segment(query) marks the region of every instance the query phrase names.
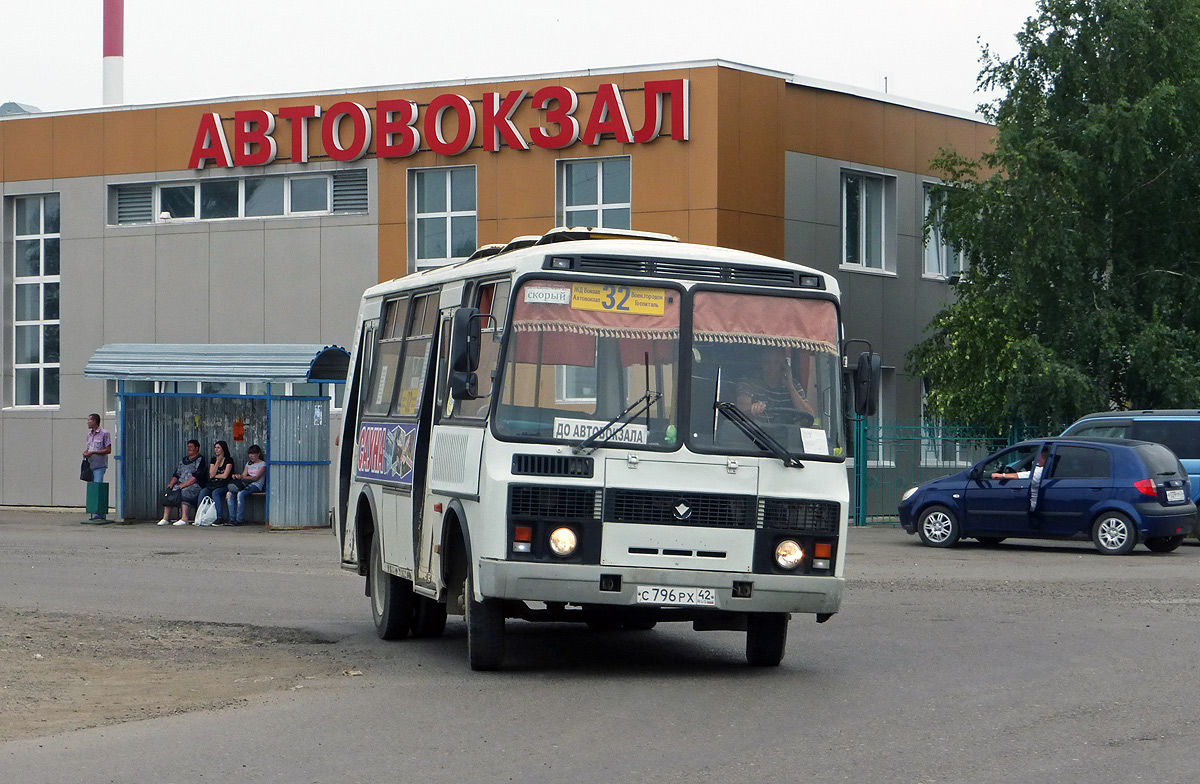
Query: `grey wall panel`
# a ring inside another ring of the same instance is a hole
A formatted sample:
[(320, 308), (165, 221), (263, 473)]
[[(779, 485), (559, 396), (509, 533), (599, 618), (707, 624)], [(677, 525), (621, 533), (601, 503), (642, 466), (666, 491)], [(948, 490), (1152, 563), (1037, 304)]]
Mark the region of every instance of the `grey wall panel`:
[(104, 306), (104, 277), (102, 243), (94, 239), (64, 239), (61, 244), (60, 323), (60, 357), (64, 373), (76, 368), (81, 369), (93, 351), (103, 344)]
[(149, 232), (124, 236), (114, 234), (104, 241), (103, 304), (103, 333), (101, 343), (151, 342), (155, 341), (154, 328), (155, 298), (155, 238)]
[(815, 156), (792, 152), (785, 152), (785, 215), (794, 220), (809, 222), (816, 220), (817, 210), (817, 160)]
[(179, 232), (161, 233), (156, 237), (156, 252), (157, 256), (155, 286), (156, 300), (154, 341), (164, 343), (197, 343), (209, 342), (209, 314), (208, 310), (209, 282), (208, 270), (209, 238), (208, 232)]
[(358, 305), (364, 290), (378, 282), (378, 229), (373, 226), (348, 226), (344, 227), (324, 227), (321, 232), (321, 249), (320, 342), (349, 346), (354, 332)]
[[(5, 440), (2, 447), (3, 459), (3, 481), (5, 488), (5, 503), (15, 505), (43, 505), (51, 503), (53, 463), (53, 446), (51, 420), (47, 414), (21, 412), (6, 414)], [(77, 460), (73, 473), (77, 478), (79, 465)]]
[(211, 342), (249, 343), (264, 342), (266, 320), (264, 264), (264, 235), (261, 222), (253, 222), (255, 228), (236, 231), (213, 232), (210, 239), (209, 292), (210, 327), (209, 332)]
[(87, 432), (86, 415), (80, 418), (59, 418), (50, 420), (50, 429), (51, 437), (47, 445), (52, 450), (51, 471), (51, 490), (50, 503), (59, 506), (84, 506), (86, 495), (86, 485), (78, 476)]
[(106, 188), (103, 179), (99, 177), (84, 177), (58, 179), (54, 181), (54, 189), (60, 193), (60, 206), (63, 219), (61, 223), (61, 235), (64, 241), (78, 239), (99, 239), (104, 236), (107, 211)]
[(285, 230), (272, 228), (265, 231), (265, 312), (267, 316), (264, 340), (268, 342), (318, 342), (320, 337), (321, 269), (319, 227)]

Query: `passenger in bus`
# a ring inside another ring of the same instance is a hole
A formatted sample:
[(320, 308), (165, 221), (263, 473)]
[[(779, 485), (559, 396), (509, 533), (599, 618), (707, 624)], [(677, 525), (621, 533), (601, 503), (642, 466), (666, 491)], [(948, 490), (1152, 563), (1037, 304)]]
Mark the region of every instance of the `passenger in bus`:
[(226, 502), (232, 517), (227, 524), (238, 527), (244, 522), (245, 502), (248, 496), (265, 490), (267, 463), (263, 460), (261, 447), (254, 443), (248, 450), (248, 460), (242, 472), (236, 475), (226, 487)]
[(811, 425), (815, 418), (815, 413), (807, 401), (805, 391), (797, 386), (784, 348), (768, 346), (760, 349), (758, 371), (741, 382), (737, 388), (737, 406), (764, 426), (775, 426), (792, 424)]
[(214, 443), (214, 453), (210, 460), (208, 472), (208, 480), (198, 499), (198, 505), (205, 497), (212, 497), (217, 515), (217, 522), (225, 522), (226, 518), (224, 503), (226, 493), (225, 489), (235, 472), (235, 464), (229, 452), (227, 441), (219, 440)]
[[(167, 491), (180, 490), (180, 518), (172, 524), (178, 526), (188, 525), (189, 506), (194, 510), (198, 503), (198, 499), (207, 477), (207, 465), (201, 452), (199, 442), (193, 439), (186, 442), (186, 455), (168, 481)], [(158, 521), (159, 526), (172, 525), (169, 516), (171, 506), (164, 504), (162, 520)]]

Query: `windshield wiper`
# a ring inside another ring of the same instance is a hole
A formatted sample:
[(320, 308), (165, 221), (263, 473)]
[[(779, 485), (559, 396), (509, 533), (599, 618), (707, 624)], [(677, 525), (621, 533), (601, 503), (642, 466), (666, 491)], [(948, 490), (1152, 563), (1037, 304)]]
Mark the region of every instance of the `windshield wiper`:
[(796, 458), (781, 444), (735, 405), (729, 402), (717, 401), (714, 407), (723, 414), (749, 438), (755, 445), (781, 459), (786, 467), (804, 468), (803, 464)]
[[(627, 427), (637, 416), (644, 412), (648, 412), (652, 406), (662, 395), (655, 391), (648, 391), (636, 399), (621, 412), (608, 421), (605, 425), (572, 447), (572, 452), (577, 454), (590, 447), (595, 451), (593, 444), (602, 439), (607, 441), (614, 437)], [(620, 421), (620, 425), (610, 433), (606, 431)]]

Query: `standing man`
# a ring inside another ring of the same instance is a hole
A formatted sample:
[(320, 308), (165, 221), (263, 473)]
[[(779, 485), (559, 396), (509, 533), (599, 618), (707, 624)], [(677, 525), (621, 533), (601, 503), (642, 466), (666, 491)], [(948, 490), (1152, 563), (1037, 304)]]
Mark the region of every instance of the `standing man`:
[[(99, 414), (93, 413), (88, 416), (88, 426), (89, 430), (85, 442), (85, 448), (82, 454), (84, 458), (88, 459), (92, 474), (92, 482), (103, 483), (108, 461), (108, 456), (111, 452), (111, 435), (108, 431), (100, 427), (101, 420)], [(106, 520), (105, 514), (91, 514), (90, 520)]]

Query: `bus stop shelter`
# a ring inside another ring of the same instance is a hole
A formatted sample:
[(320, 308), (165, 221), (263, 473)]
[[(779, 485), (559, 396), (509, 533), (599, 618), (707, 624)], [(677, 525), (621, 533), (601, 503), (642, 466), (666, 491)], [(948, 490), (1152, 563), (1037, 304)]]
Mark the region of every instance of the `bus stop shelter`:
[(115, 515), (120, 520), (157, 519), (161, 512), (161, 496), (190, 439), (197, 440), (206, 459), (211, 458), (215, 441), (226, 440), (238, 471), (245, 465), (248, 446), (259, 444), (269, 465), (266, 498), (262, 513), (270, 528), (303, 528), (328, 526), (330, 475), (330, 406), (345, 378), (350, 354), (342, 347), (311, 344), (108, 344), (95, 351), (84, 370), (86, 376), (105, 379), (115, 386), (116, 421), (113, 436), (113, 459), (108, 480), (115, 488)]

